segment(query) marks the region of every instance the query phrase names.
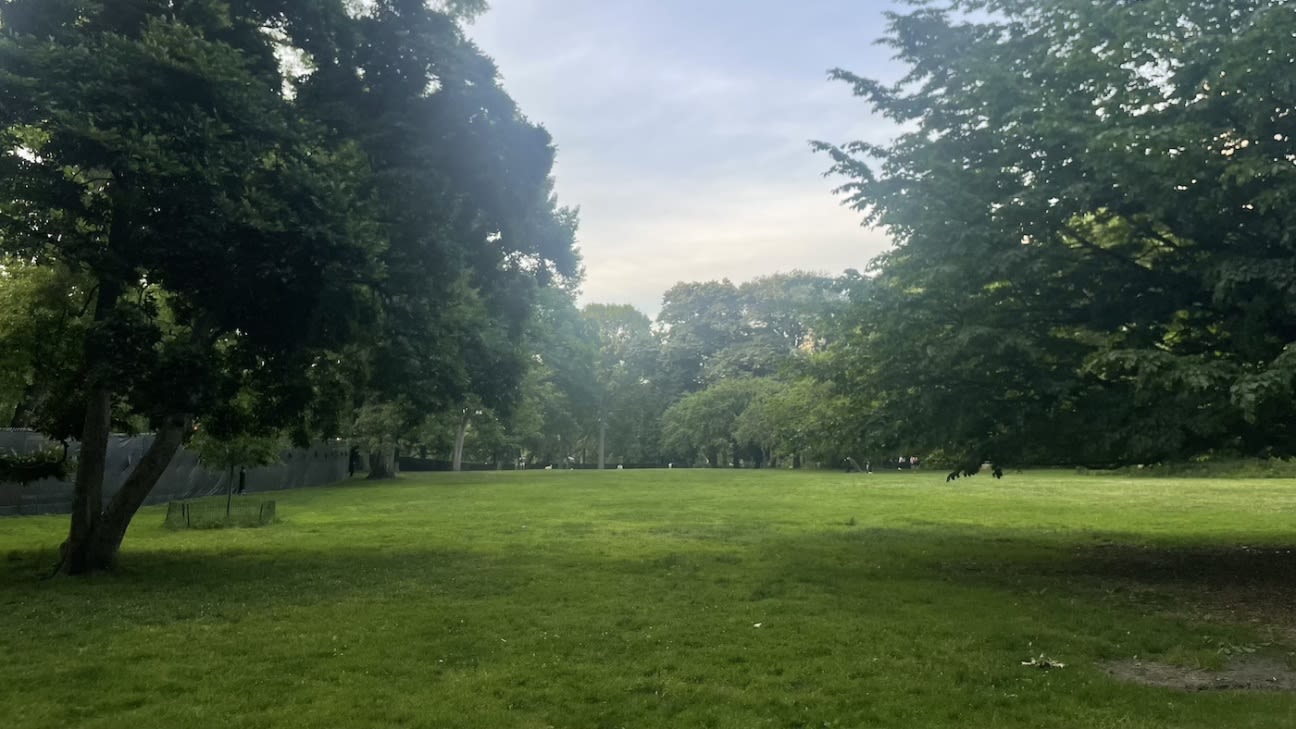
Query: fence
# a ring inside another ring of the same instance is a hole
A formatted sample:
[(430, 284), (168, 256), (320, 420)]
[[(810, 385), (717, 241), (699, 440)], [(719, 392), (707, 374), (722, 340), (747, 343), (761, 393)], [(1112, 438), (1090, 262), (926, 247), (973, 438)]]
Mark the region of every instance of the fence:
[[(348, 474), (348, 450), (342, 441), (332, 441), (307, 448), (286, 450), (277, 464), (246, 469), (245, 492), (257, 492), (324, 485), (345, 479)], [(231, 475), (227, 470), (206, 468), (199, 463), (195, 454), (182, 448), (173, 459), (145, 503), (153, 504), (192, 499), (224, 493), (229, 487)], [(71, 511), (73, 486), (69, 481), (45, 479), (26, 485), (0, 483), (0, 516), (26, 514), (67, 513)], [(154, 436), (147, 434), (138, 436), (115, 435), (110, 438), (106, 464), (103, 495), (105, 502), (114, 495), (151, 444)], [(41, 434), (26, 430), (0, 429), (0, 451), (27, 453), (49, 447), (53, 444)], [(74, 442), (69, 449), (73, 455), (80, 449)], [(236, 471), (232, 476), (236, 486), (238, 475)]]
[(215, 528), (227, 526), (259, 526), (273, 523), (276, 515), (276, 501), (247, 500), (241, 497), (228, 503), (221, 499), (211, 499), (196, 501), (177, 501), (169, 502), (164, 524), (171, 528)]
[[(401, 456), (398, 460), (401, 472), (453, 471), (452, 462), (448, 460)], [(500, 463), (471, 463), (466, 461), (461, 464), (461, 471), (522, 470), (517, 463), (508, 460)], [(551, 464), (555, 470), (593, 470), (598, 468), (597, 463), (585, 463), (563, 464), (558, 462), (552, 463), (542, 462), (526, 463), (526, 470), (542, 469)], [(605, 469), (614, 470), (619, 466), (625, 469), (646, 469), (667, 468), (669, 464), (648, 463), (644, 464), (621, 464), (609, 462), (605, 465)], [(683, 468), (678, 463), (673, 468)]]

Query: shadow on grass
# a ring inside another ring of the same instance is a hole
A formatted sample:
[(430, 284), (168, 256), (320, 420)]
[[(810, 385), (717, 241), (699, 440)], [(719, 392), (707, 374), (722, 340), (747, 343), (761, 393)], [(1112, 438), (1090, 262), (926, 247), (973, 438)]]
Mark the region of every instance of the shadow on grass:
[[(911, 575), (964, 587), (996, 589), (1025, 595), (1064, 594), (1095, 603), (1135, 604), (1149, 610), (1196, 619), (1248, 624), (1275, 629), (1282, 641), (1296, 645), (1296, 569), (1296, 544), (1261, 544), (1227, 541), (1175, 544), (1147, 543), (1142, 535), (1113, 532), (1036, 532), (1028, 530), (991, 530), (959, 524), (926, 524), (912, 529), (865, 529), (848, 531), (845, 536), (860, 563), (876, 558), (878, 552), (907, 562)], [(801, 573), (834, 582), (849, 578), (854, 568), (847, 562), (834, 571), (821, 565)]]
[(1151, 585), (1179, 585), (1209, 588), (1246, 587), (1296, 587), (1296, 544), (1249, 544), (1238, 542), (1206, 542), (1190, 544), (1150, 544), (1137, 534), (1113, 532), (1036, 532), (1028, 530), (987, 529), (960, 524), (937, 524), (928, 522), (912, 529), (851, 529), (842, 534), (847, 541), (864, 545), (865, 550), (905, 555), (919, 565), (948, 576), (965, 575), (971, 582), (987, 575), (993, 583), (995, 575), (1094, 578), (1101, 580), (1131, 580)]
[[(926, 523), (908, 528), (856, 528), (843, 525), (812, 534), (758, 536), (726, 525), (648, 530), (653, 539), (637, 542), (637, 554), (588, 549), (578, 541), (555, 541), (533, 551), (520, 548), (485, 553), (468, 549), (348, 547), (339, 545), (323, 550), (289, 549), (202, 551), (129, 551), (119, 571), (85, 580), (43, 579), (53, 562), (53, 550), (12, 551), (0, 566), (0, 588), (74, 601), (91, 595), (169, 606), (158, 611), (158, 620), (187, 618), (192, 602), (231, 603), (246, 611), (287, 604), (302, 606), (353, 598), (482, 600), (509, 596), (538, 580), (569, 580), (577, 584), (593, 572), (672, 584), (693, 581), (731, 585), (754, 600), (791, 593), (799, 585), (831, 594), (883, 580), (911, 581), (1025, 594), (1048, 592), (1100, 602), (1119, 591), (1122, 604), (1134, 600), (1157, 610), (1265, 623), (1296, 632), (1296, 546), (1215, 543), (1175, 545), (1148, 544), (1135, 534), (987, 529), (961, 524)], [(598, 526), (581, 525), (582, 534)]]
[(1197, 586), (1207, 588), (1281, 588), (1296, 589), (1296, 546), (1257, 546), (1234, 544), (1168, 547), (1131, 544), (1111, 544), (1078, 549), (1069, 566), (1074, 573), (1105, 578), (1134, 580), (1141, 583)]
[(469, 600), (506, 596), (526, 582), (525, 574), (539, 566), (493, 555), (461, 550), (381, 550), (338, 547), (325, 552), (298, 550), (202, 552), (130, 551), (115, 571), (74, 578), (48, 577), (55, 553), (50, 550), (14, 551), (0, 567), (0, 590), (72, 602), (91, 596), (109, 601), (127, 599), (133, 602), (163, 605), (230, 604), (249, 611), (276, 605), (305, 606), (363, 596), (379, 599), (398, 598), (406, 594), (428, 595), (430, 585), (434, 595)]

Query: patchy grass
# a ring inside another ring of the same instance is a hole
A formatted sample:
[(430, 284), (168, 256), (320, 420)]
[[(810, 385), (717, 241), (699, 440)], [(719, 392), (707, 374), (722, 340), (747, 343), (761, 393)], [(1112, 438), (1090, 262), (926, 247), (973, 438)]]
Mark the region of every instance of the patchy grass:
[[(40, 579), (65, 528), (65, 518), (19, 517), (0, 521), (0, 703), (6, 729), (37, 727), (817, 727), (1296, 727), (1296, 694), (1274, 692), (1184, 692), (1120, 681), (1105, 668), (1139, 658), (1196, 671), (1215, 669), (1242, 653), (1289, 665), (1296, 646), (1296, 558), (1292, 553), (1296, 482), (1127, 479), (1039, 472), (945, 483), (939, 473), (858, 474), (671, 470), (442, 474), (275, 494), (280, 522), (261, 530), (177, 531), (163, 529), (163, 507), (143, 510), (127, 538), (120, 573), (81, 580)], [(1052, 670), (1021, 665), (1030, 658), (1066, 664)]]

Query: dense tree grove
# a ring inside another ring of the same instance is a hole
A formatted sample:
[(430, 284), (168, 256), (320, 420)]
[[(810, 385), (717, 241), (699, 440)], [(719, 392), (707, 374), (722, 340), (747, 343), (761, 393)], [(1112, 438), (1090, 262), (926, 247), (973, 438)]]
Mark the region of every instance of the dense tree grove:
[(795, 272), (764, 277), (737, 286), (728, 280), (677, 284), (664, 294), (664, 305), (655, 322), (629, 305), (589, 304), (579, 311), (560, 290), (547, 290), (534, 310), (523, 341), (530, 363), (515, 410), (504, 414), (479, 402), (439, 414), (411, 432), (407, 446), (435, 458), (500, 467), (522, 461), (544, 466), (650, 465), (758, 466), (774, 462), (798, 465), (803, 455), (828, 465), (837, 451), (809, 434), (828, 419), (828, 404), (836, 402), (833, 385), (814, 381), (815, 323), (844, 302), (836, 280), (814, 274)]
[[(830, 74), (903, 130), (888, 144), (818, 144), (864, 222), (886, 229), (895, 245), (860, 274), (779, 273), (749, 281), (682, 281), (665, 292), (655, 320), (628, 305), (576, 304), (582, 272), (574, 242), (578, 216), (553, 196), (554, 145), (545, 129), (525, 118), (460, 25), (485, 4), (415, 0), (0, 0), (0, 423), (79, 442), (74, 507), (61, 570), (76, 574), (111, 566), (130, 519), (184, 441), (221, 468), (268, 460), (280, 443), (342, 437), (368, 455), (370, 477), (392, 476), (400, 453), (443, 462), (449, 468), (668, 466), (833, 467), (912, 455), (967, 473), (984, 463), (1118, 465), (1215, 455), (1296, 456), (1296, 12), (1282, 0), (1094, 2), (1090, 0), (920, 0), (891, 16), (885, 39), (909, 73), (892, 86), (840, 69)], [(109, 503), (101, 497), (106, 446), (111, 429), (152, 430), (157, 438)]]
[(956, 0), (893, 16), (886, 41), (911, 70), (899, 84), (889, 87), (845, 71), (834, 71), (875, 109), (909, 130), (889, 145), (827, 146), (854, 206), (893, 235), (896, 248), (873, 263), (876, 276), (850, 288), (852, 313), (843, 319), (831, 375), (855, 405), (852, 436), (868, 443), (945, 453), (952, 462), (1132, 464), (1216, 452), (1286, 456), (1296, 449), (1293, 413), (1296, 263), (1296, 85), (1296, 12), (1277, 0), (1132, 2)]

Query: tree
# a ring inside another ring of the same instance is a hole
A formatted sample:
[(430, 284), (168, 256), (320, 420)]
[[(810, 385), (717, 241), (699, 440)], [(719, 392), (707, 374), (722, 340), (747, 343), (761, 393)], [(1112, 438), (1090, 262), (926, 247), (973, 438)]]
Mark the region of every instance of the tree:
[[(358, 405), (379, 407), (400, 400), (408, 419), (390, 424), (402, 432), (414, 427), (430, 413), (481, 406), (504, 415), (517, 403), (520, 382), (529, 365), (521, 342), (538, 291), (552, 283), (578, 279), (579, 263), (574, 247), (576, 211), (559, 207), (552, 193), (553, 144), (545, 129), (527, 120), (500, 85), (496, 66), (465, 37), (457, 22), (460, 13), (480, 11), (482, 3), (444, 3), (435, 8), (416, 0), (376, 0), (351, 17), (333, 2), (324, 13), (283, 16), (278, 23), (302, 51), (309, 71), (295, 81), (303, 104), (340, 133), (358, 141), (374, 171), (374, 192), (387, 245), (381, 256), (377, 320), (363, 346), (346, 353), (363, 361), (354, 368), (364, 374), (354, 389)], [(371, 470), (371, 477), (391, 474)]]
[(58, 405), (74, 402), (73, 388), (78, 384), (76, 376), (82, 365), (80, 346), (85, 334), (91, 290), (86, 281), (61, 265), (38, 265), (27, 260), (0, 257), (0, 422), (14, 428), (32, 428), (50, 433), (71, 432), (74, 409)]
[(753, 443), (762, 450), (764, 459), (772, 465), (786, 464), (799, 469), (805, 461), (835, 465), (850, 454), (841, 431), (843, 422), (848, 419), (847, 402), (836, 393), (832, 384), (806, 377), (773, 386), (759, 392), (738, 417), (734, 426), (735, 440), (741, 443)]
[[(131, 517), (194, 424), (222, 441), (286, 426), (298, 440), (344, 429), (361, 407), (356, 430), (389, 429), (371, 436), (379, 467), (393, 463), (388, 448), (425, 414), (472, 395), (504, 412), (514, 403), (527, 362), (520, 339), (537, 291), (555, 280), (576, 280), (575, 211), (558, 208), (552, 193), (553, 148), (547, 132), (526, 120), (500, 87), (494, 65), (464, 38), (455, 14), (479, 11), (483, 3), (382, 0), (353, 7), (342, 0), (244, 0), (233, 4), (217, 0), (12, 0), (0, 6), (0, 186), (0, 250), (11, 257), (85, 277), (89, 302), (75, 378), (82, 446), (64, 572), (78, 573), (110, 566)], [(110, 423), (125, 416), (147, 419), (158, 428), (152, 448), (111, 502), (101, 509), (103, 459)]]
[(589, 304), (583, 310), (582, 315), (597, 330), (598, 344), (595, 365), (595, 380), (597, 387), (598, 464), (601, 469), (606, 465), (608, 444), (615, 459), (644, 464), (658, 460), (659, 419), (665, 407), (659, 394), (659, 384), (656, 380), (657, 347), (648, 317), (630, 305)]
[(598, 335), (576, 308), (570, 291), (551, 288), (541, 291), (524, 341), (530, 354), (530, 365), (521, 393), (526, 413), (513, 423), (522, 429), (518, 434), (534, 463), (565, 464), (584, 446), (589, 435), (596, 427), (598, 395), (594, 364)]
[(779, 385), (769, 380), (754, 378), (736, 378), (721, 381), (704, 390), (686, 396), (669, 407), (662, 418), (663, 448), (690, 463), (700, 454), (711, 467), (719, 467), (726, 457), (735, 468), (744, 459), (758, 467), (763, 463), (763, 450), (757, 441), (741, 437), (738, 431), (739, 419), (752, 403)]
[(705, 370), (709, 360), (724, 349), (740, 342), (744, 331), (744, 316), (737, 288), (727, 278), (720, 281), (693, 283), (677, 283), (663, 295), (663, 304), (657, 318), (659, 336), (660, 376), (663, 388), (672, 398), (699, 390), (706, 385)]
[(231, 505), (237, 482), (241, 490), (242, 468), (269, 465), (279, 462), (287, 442), (279, 435), (268, 435), (258, 436), (245, 434), (221, 439), (199, 432), (189, 443), (201, 463), (227, 472), (227, 483), (226, 521), (230, 518)]
[(831, 74), (907, 130), (889, 144), (818, 145), (831, 154), (850, 203), (893, 234), (897, 247), (875, 262), (876, 282), (855, 292), (857, 329), (841, 337), (837, 359), (865, 420), (858, 427), (880, 443), (944, 450), (953, 463), (992, 458), (1025, 461), (1130, 463), (1222, 450), (1283, 456), (1296, 450), (1292, 405), (1296, 299), (1292, 228), (1296, 181), (1290, 146), (1296, 120), (1285, 112), (1296, 100), (1290, 80), (1296, 14), (1277, 0), (1112, 3), (955, 0), (891, 15), (886, 40), (911, 72), (891, 87), (839, 70)]
[(805, 353), (815, 321), (838, 295), (829, 277), (798, 271), (756, 278), (735, 287), (729, 280), (676, 284), (663, 296), (663, 307), (657, 321), (660, 338), (661, 367), (667, 387), (676, 395), (731, 377), (767, 377), (777, 375)]
[[(324, 138), (323, 129), (302, 118), (284, 93), (273, 39), (246, 7), (205, 0), (184, 3), (115, 0), (11, 1), (0, 6), (0, 187), (0, 242), (7, 254), (84, 275), (95, 292), (81, 344), (83, 367), (79, 377), (84, 413), (71, 528), (63, 549), (63, 572), (76, 574), (111, 565), (128, 523), (184, 438), (194, 417), (215, 406), (223, 382), (260, 390), (281, 404), (275, 413), (291, 413), (304, 388), (304, 351), (342, 335), (348, 317), (326, 316), (351, 309), (354, 273), (362, 270), (373, 243), (353, 213), (365, 207), (356, 187), (364, 163), (348, 146)], [(153, 445), (106, 508), (101, 505), (104, 456), (115, 403), (150, 419), (159, 426)]]

